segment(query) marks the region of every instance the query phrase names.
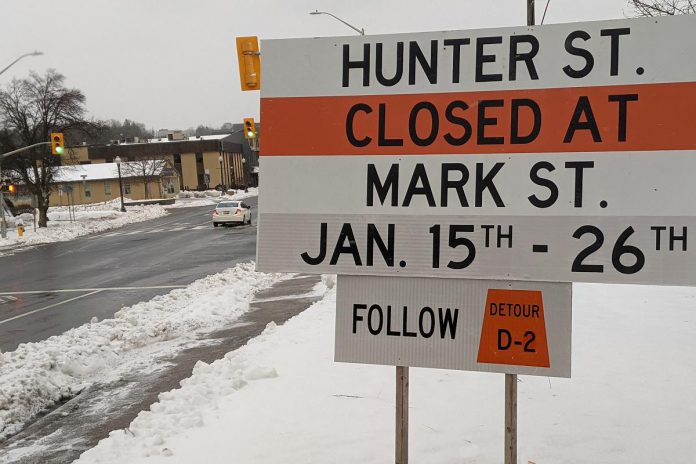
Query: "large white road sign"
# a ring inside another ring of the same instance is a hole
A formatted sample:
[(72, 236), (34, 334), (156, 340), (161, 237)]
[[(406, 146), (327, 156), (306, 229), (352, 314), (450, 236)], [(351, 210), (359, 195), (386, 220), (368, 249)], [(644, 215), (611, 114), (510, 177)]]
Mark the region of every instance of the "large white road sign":
[(516, 374), (571, 377), (571, 283), (412, 278), (406, 278), (338, 275), (335, 350), (335, 361), (404, 366), (440, 368)]
[(688, 16), (468, 31), (264, 41), (261, 46), (266, 73), (260, 109), (265, 134), (261, 144), (258, 269), (267, 271), (501, 279), (696, 285), (696, 128), (696, 39), (696, 17)]

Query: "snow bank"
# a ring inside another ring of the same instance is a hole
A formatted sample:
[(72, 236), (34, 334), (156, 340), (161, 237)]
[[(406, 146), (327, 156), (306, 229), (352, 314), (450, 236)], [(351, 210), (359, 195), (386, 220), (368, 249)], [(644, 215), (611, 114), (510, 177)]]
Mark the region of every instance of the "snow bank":
[(113, 318), (87, 324), (37, 343), (22, 344), (14, 352), (0, 353), (0, 439), (19, 431), (23, 424), (39, 412), (66, 398), (72, 397), (93, 382), (117, 379), (120, 374), (152, 365), (152, 356), (174, 353), (202, 332), (220, 328), (246, 311), (255, 292), (287, 277), (279, 274), (263, 274), (255, 272), (253, 263), (246, 263), (197, 281), (188, 286), (120, 310)]
[(251, 187), (246, 190), (248, 191), (240, 190), (236, 190), (237, 193), (231, 195), (227, 194), (223, 196), (223, 199), (234, 200), (239, 200), (255, 196), (258, 196), (258, 187)]
[(207, 199), (184, 199), (178, 198), (173, 205), (168, 205), (166, 209), (188, 208), (193, 207), (208, 206), (212, 206), (216, 205), (219, 200)]
[[(325, 299), (280, 327), (271, 324), (261, 336), (212, 364), (199, 363), (180, 389), (160, 395), (160, 401), (139, 415), (126, 430), (117, 431), (81, 456), (77, 463), (257, 463), (383, 463), (393, 461), (394, 425), (394, 367), (333, 363), (335, 294), (332, 289)], [(693, 395), (696, 359), (696, 289), (686, 288), (589, 285), (574, 285), (573, 379), (520, 376), (518, 385), (519, 463), (691, 463), (696, 452), (696, 402)], [(433, 464), (458, 462), (475, 463), (502, 462), (504, 375), (496, 374), (412, 368), (410, 382), (410, 451), (412, 461)]]
[(76, 222), (69, 222), (69, 213), (67, 207), (51, 207), (48, 214), (49, 220), (47, 228), (38, 228), (34, 233), (33, 226), (33, 218), (23, 215), (24, 225), (24, 236), (20, 238), (16, 229), (8, 230), (7, 239), (0, 239), (0, 252), (9, 249), (27, 245), (34, 245), (72, 240), (78, 237), (117, 228), (129, 224), (145, 221), (166, 215), (167, 211), (161, 205), (135, 206), (128, 207), (126, 213), (120, 213), (120, 199), (118, 204), (112, 203), (74, 207)]
[(231, 195), (229, 194), (222, 195), (221, 192), (213, 190), (201, 192), (181, 191), (174, 205), (170, 206), (166, 209), (173, 208), (196, 207), (200, 206), (217, 205), (220, 201), (227, 200), (240, 200), (256, 196), (258, 196), (258, 188), (249, 188), (247, 193), (243, 190), (236, 190), (237, 193)]

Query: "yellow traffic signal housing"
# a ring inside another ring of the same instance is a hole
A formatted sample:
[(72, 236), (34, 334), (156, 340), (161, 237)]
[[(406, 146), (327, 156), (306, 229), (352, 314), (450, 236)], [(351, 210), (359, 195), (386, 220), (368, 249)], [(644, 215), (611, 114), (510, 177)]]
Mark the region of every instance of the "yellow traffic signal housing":
[(252, 118), (245, 118), (244, 121), (244, 134), (245, 138), (249, 140), (253, 140), (256, 139), (257, 135), (254, 119)]
[(242, 91), (255, 90), (260, 90), (261, 86), (261, 66), (258, 37), (254, 36), (250, 37), (236, 37), (236, 43), (241, 87)]
[(64, 137), (63, 133), (50, 133), (51, 146), (52, 154), (55, 155), (62, 155), (64, 152)]
[(12, 183), (8, 180), (7, 179), (3, 180), (0, 180), (0, 191), (7, 192), (13, 194), (15, 194), (17, 190), (16, 185)]

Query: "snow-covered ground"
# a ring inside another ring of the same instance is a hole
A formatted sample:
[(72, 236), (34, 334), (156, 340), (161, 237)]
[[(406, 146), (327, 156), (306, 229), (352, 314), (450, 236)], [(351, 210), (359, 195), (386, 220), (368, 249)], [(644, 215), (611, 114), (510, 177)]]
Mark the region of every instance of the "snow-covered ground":
[[(199, 363), (180, 389), (161, 394), (158, 402), (139, 415), (126, 430), (115, 431), (77, 461), (81, 464), (96, 463), (348, 463), (384, 463), (394, 460), (394, 367), (333, 363), (335, 292), (331, 291), (318, 303), (280, 327), (270, 324), (264, 334), (212, 364)], [(696, 376), (696, 288), (585, 285), (574, 285), (573, 373), (571, 379), (520, 376), (518, 389), (519, 463), (692, 463), (696, 450), (696, 398), (693, 393)], [(410, 452), (413, 463), (502, 463), (504, 375), (427, 369), (412, 369), (410, 381)]]
[(105, 382), (118, 379), (125, 374), (131, 375), (144, 369), (152, 369), (155, 358), (172, 354), (193, 343), (200, 334), (224, 327), (248, 310), (250, 301), (256, 292), (288, 277), (287, 274), (263, 274), (255, 272), (253, 263), (246, 263), (197, 281), (188, 286), (120, 310), (113, 318), (90, 323), (37, 343), (22, 344), (13, 352), (0, 353), (0, 439), (19, 430), (25, 422), (46, 408), (74, 395), (94, 382)]
[(19, 238), (17, 228), (9, 228), (6, 239), (0, 239), (0, 253), (19, 247), (66, 241), (72, 240), (78, 237), (117, 228), (129, 224), (150, 220), (166, 215), (168, 209), (175, 208), (216, 205), (220, 200), (241, 200), (258, 195), (258, 188), (249, 188), (248, 191), (238, 190), (236, 194), (230, 195), (215, 191), (199, 192), (187, 192), (192, 198), (177, 198), (174, 205), (162, 206), (158, 205), (136, 206), (128, 206), (126, 213), (120, 213), (120, 199), (105, 203), (86, 205), (79, 205), (74, 207), (74, 222), (70, 221), (71, 214), (67, 206), (49, 208), (49, 220), (47, 228), (37, 228), (34, 232), (32, 215), (26, 214), (21, 216), (24, 226), (24, 236)]
[(67, 206), (49, 208), (49, 218), (48, 227), (33, 229), (33, 218), (31, 214), (24, 214), (20, 216), (24, 224), (24, 235), (20, 238), (16, 228), (8, 229), (7, 239), (0, 239), (0, 252), (20, 246), (35, 245), (72, 240), (78, 237), (117, 228), (129, 224), (145, 221), (163, 216), (168, 213), (161, 205), (138, 206), (129, 206), (126, 213), (120, 213), (120, 200), (103, 204), (83, 205), (75, 206), (75, 213), (74, 222), (70, 222), (70, 214)]
[(214, 205), (223, 200), (241, 200), (252, 197), (258, 196), (258, 188), (253, 187), (248, 189), (248, 191), (240, 190), (236, 190), (237, 193), (233, 194), (222, 194), (222, 192), (213, 190), (201, 192), (194, 192), (184, 191), (180, 192), (175, 204), (171, 206), (167, 206), (167, 208), (173, 208), (192, 207)]

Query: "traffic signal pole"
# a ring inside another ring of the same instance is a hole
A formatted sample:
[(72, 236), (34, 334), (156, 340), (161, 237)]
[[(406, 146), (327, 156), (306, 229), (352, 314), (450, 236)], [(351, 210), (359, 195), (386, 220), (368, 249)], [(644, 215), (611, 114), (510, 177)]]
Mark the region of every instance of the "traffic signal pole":
[[(3, 189), (0, 189), (0, 238), (5, 239), (7, 235), (7, 229), (5, 217), (5, 208), (4, 193)], [(0, 181), (3, 178), (2, 173), (2, 161), (12, 155), (37, 147), (45, 145), (51, 145), (51, 142), (41, 142), (32, 145), (8, 152), (0, 155)]]

